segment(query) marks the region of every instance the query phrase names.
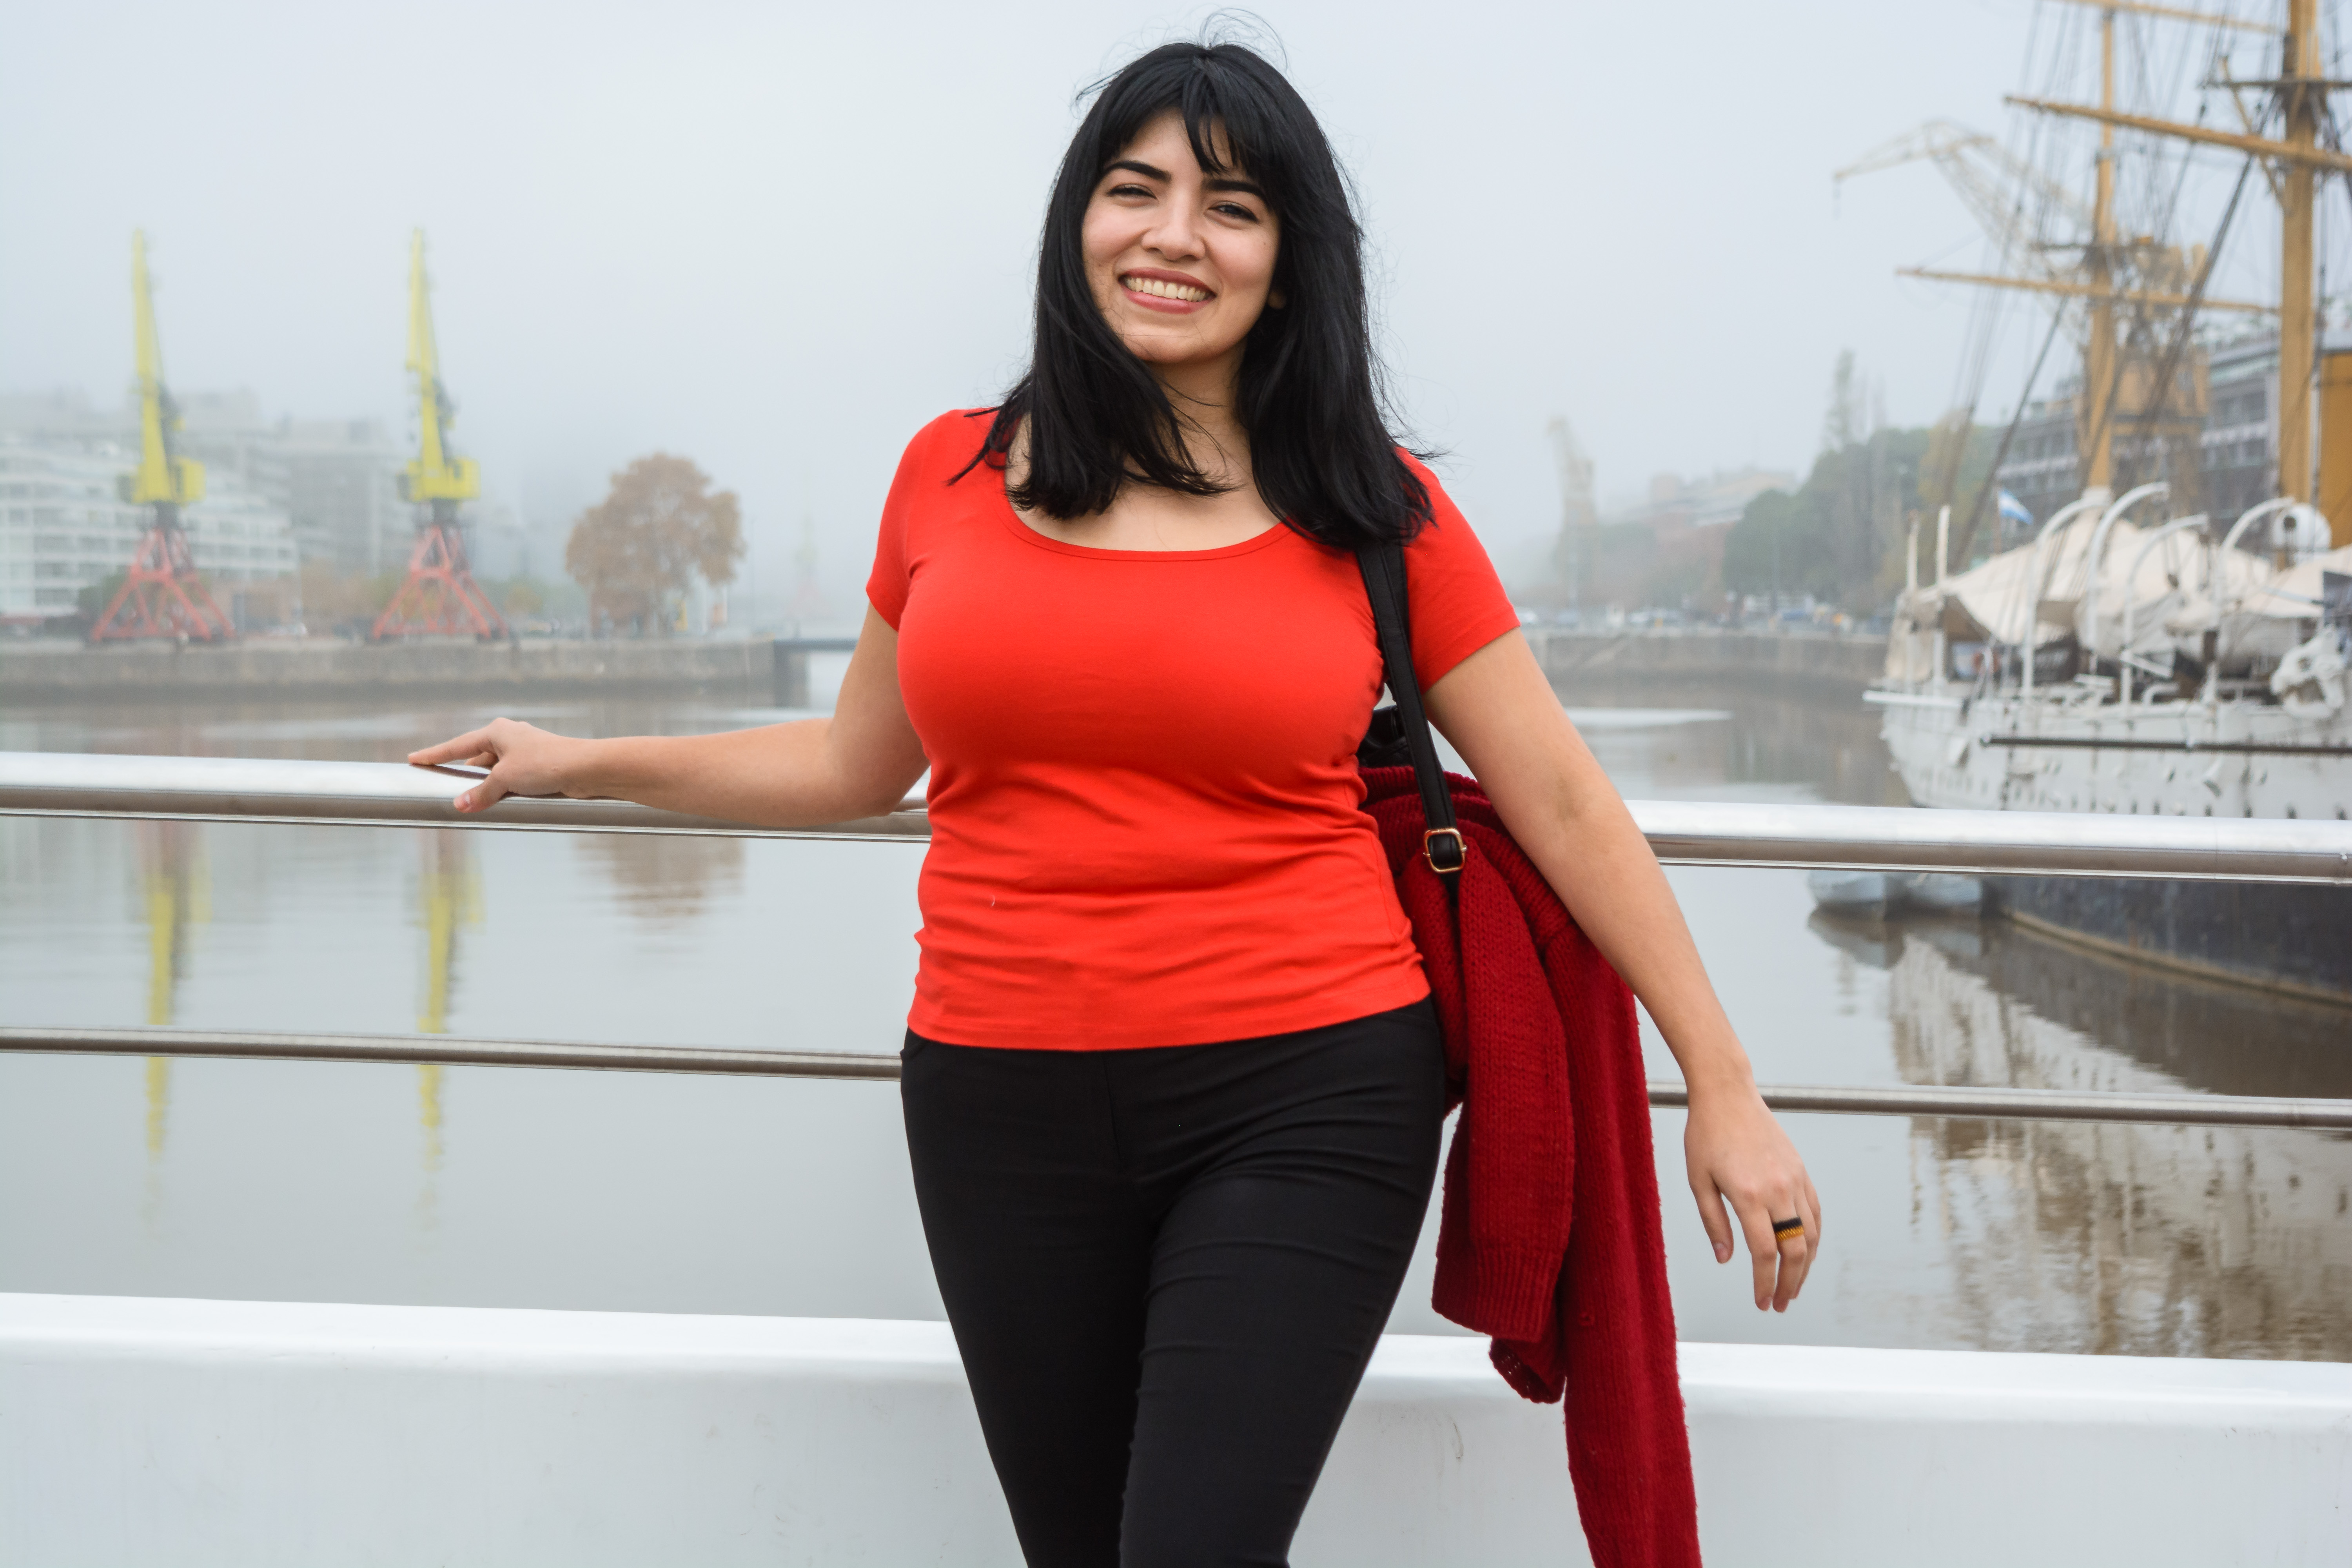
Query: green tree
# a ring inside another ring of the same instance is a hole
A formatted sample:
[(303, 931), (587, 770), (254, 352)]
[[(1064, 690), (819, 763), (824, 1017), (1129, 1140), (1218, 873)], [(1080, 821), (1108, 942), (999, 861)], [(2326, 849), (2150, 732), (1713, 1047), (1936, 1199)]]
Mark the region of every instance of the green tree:
[(539, 616), (545, 606), (546, 597), (543, 586), (535, 580), (527, 576), (518, 576), (508, 580), (500, 588), (500, 608), (509, 618), (527, 619)]
[[(1769, 594), (1777, 584), (1782, 595), (1806, 595), (1864, 615), (1885, 604), (1902, 584), (1910, 521), (1925, 512), (1930, 531), (1934, 521), (1921, 486), (1935, 433), (1927, 428), (1881, 428), (1838, 449), (1822, 451), (1797, 492), (1769, 492), (1751, 501), (1725, 541), (1725, 587), (1740, 594)], [(1992, 434), (1979, 427), (1970, 434), (1958, 470), (1958, 499), (1954, 504), (1955, 547), (1967, 509), (1984, 482)], [(1955, 570), (1966, 563), (1955, 554)]]
[(76, 595), (77, 611), (81, 619), (93, 626), (121, 589), (128, 575), (127, 568), (116, 568), (100, 580), (83, 585)]
[(1843, 450), (1862, 442), (1867, 435), (1864, 387), (1857, 370), (1855, 353), (1850, 349), (1840, 352), (1833, 370), (1831, 395), (1824, 418), (1822, 445), (1823, 452)]

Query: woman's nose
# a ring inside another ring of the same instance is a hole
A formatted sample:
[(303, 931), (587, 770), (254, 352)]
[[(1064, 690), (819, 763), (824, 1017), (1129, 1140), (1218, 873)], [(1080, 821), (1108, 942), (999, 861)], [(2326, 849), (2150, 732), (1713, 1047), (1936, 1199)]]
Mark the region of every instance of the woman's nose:
[(1163, 216), (1143, 236), (1142, 242), (1145, 247), (1171, 260), (1197, 258), (1202, 252), (1199, 226), (1189, 211), (1178, 206), (1171, 206)]

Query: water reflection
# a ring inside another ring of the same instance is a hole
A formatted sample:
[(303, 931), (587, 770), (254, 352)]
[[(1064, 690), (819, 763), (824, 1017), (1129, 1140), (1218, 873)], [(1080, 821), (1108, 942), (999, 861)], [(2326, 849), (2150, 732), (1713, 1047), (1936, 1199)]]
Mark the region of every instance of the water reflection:
[[(420, 864), (417, 882), (420, 926), (424, 936), (423, 999), (415, 1028), (424, 1035), (446, 1035), (454, 988), (459, 930), (483, 924), (481, 880), (471, 838), (462, 830), (435, 829), (418, 834)], [(443, 1159), (444, 1068), (427, 1062), (415, 1067), (422, 1148), (423, 1178), (416, 1203), (415, 1226), (420, 1240), (429, 1244), (438, 1226), (440, 1199), (438, 1179)]]
[(730, 898), (741, 892), (745, 844), (740, 839), (677, 837), (664, 835), (583, 835), (572, 839), (581, 857), (596, 868), (622, 904), (631, 914), (656, 923), (679, 923), (698, 915), (714, 897)]
[[(892, 1096), (882, 1086), (337, 1065), (154, 1061), (144, 1078), (147, 1152), (139, 1147), (140, 1073), (129, 1062), (0, 1058), (0, 1289), (876, 1316), (935, 1316)], [(888, 1049), (911, 983), (915, 848), (902, 846), (0, 819), (0, 1016), (11, 1022), (118, 1023)], [(1836, 1216), (1832, 1248), (1800, 1314), (1759, 1320), (1681, 1208), (1676, 1116), (1657, 1121), (1678, 1322), (1687, 1338), (2352, 1357), (2351, 1143), (2314, 1135), (1823, 1116), (1791, 1123)], [(1673, 871), (1710, 967), (1765, 1077), (1786, 1082), (1987, 1084), (2352, 1097), (2344, 1016), (2133, 968), (1994, 921), (1849, 926), (1812, 918), (1801, 873), (1691, 868)], [(1562, 693), (1619, 786), (1632, 795), (1888, 804), (1899, 797), (1872, 715), (1850, 696), (1727, 685), (1588, 682)], [(465, 706), (312, 705), (0, 710), (0, 746), (387, 760), (487, 716)], [(761, 711), (614, 701), (518, 712), (571, 733), (683, 732), (764, 721)], [(1394, 1326), (1433, 1332), (1423, 1259)]]
[[(139, 902), (146, 934), (147, 965), (144, 1016), (148, 1026), (167, 1026), (175, 1020), (178, 989), (187, 966), (192, 928), (210, 920), (208, 884), (197, 825), (173, 822), (141, 822), (134, 825), (139, 867)], [(149, 1057), (144, 1063), (144, 1140), (148, 1167), (142, 1214), (151, 1232), (160, 1222), (163, 1194), (162, 1167), (169, 1133), (173, 1062), (168, 1057)]]
[(1559, 683), (1562, 701), (1570, 709), (1720, 713), (1720, 721), (1624, 727), (1586, 721), (1585, 737), (1628, 793), (1664, 795), (1696, 794), (1723, 795), (1725, 786), (1798, 786), (1800, 795), (1780, 796), (1873, 805), (1910, 804), (1878, 732), (1879, 716), (1850, 694), (1759, 682), (1603, 679), (1587, 674)]
[[(2352, 1142), (2336, 1135), (2248, 1130), (1920, 1118), (1911, 1125), (1911, 1219), (1950, 1260), (1948, 1289), (1911, 1307), (1946, 1319), (1955, 1338), (1989, 1348), (2178, 1355), (2351, 1359)], [(2259, 994), (2181, 980), (2091, 953), (1998, 921), (1842, 921), (1816, 913), (1809, 926), (1847, 959), (1885, 971), (1890, 1047), (1901, 1079), (1911, 1083), (2097, 1091), (2352, 1094), (2352, 1061), (2341, 1011), (2279, 1005)]]
[(1954, 1006), (1944, 1016), (1919, 975), (1948, 970), (1972, 975), (2005, 1005), (2004, 1021), (2021, 1010), (2103, 1047), (2101, 1059), (2133, 1064), (2177, 1088), (2222, 1094), (2352, 1099), (2352, 1011), (2142, 966), (1996, 919), (1977, 920), (1932, 915), (1855, 921), (1816, 910), (1806, 923), (1818, 938), (1850, 959), (1890, 973), (1896, 1003), (1892, 1044), (1906, 1081), (2098, 1089), (2118, 1087), (2073, 1061), (2066, 1079), (2021, 1078), (2021, 1059), (2004, 1047), (1995, 1047), (1974, 1013)]
[(135, 825), (140, 871), (139, 900), (147, 937), (148, 959), (145, 1018), (151, 1026), (168, 1026), (173, 1021), (178, 986), (186, 969), (191, 928), (210, 919), (208, 881), (201, 858), (197, 826), (190, 823), (142, 821)]
[(480, 881), (468, 836), (460, 829), (435, 829), (417, 832), (421, 854), (418, 885), (419, 921), (424, 937), (423, 996), (415, 1029), (421, 1034), (446, 1035), (454, 977), (458, 930), (482, 924), (483, 913)]
[(1927, 923), (1917, 934), (1996, 990), (2022, 1003), (2044, 1018), (2087, 1035), (2113, 1051), (2191, 1089), (2223, 1094), (2352, 1098), (2352, 1010), (2155, 970), (1999, 920), (1978, 926)]

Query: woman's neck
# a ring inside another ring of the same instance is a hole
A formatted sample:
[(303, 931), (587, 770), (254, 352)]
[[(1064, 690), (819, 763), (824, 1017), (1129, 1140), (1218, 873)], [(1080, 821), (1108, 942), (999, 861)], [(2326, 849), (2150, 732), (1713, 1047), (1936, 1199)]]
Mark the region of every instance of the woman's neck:
[(1177, 416), (1190, 460), (1202, 474), (1228, 484), (1247, 483), (1250, 476), (1249, 440), (1235, 414), (1240, 357), (1239, 348), (1215, 361), (1150, 366)]
[[(1150, 551), (1214, 549), (1247, 542), (1280, 523), (1255, 489), (1247, 436), (1234, 414), (1238, 353), (1228, 365), (1151, 365), (1178, 416), (1188, 457), (1202, 474), (1227, 488), (1208, 497), (1178, 493), (1139, 483), (1125, 485), (1104, 513), (1065, 520), (1015, 507), (1016, 516), (1036, 532), (1066, 542), (1112, 550)], [(1006, 483), (1017, 489), (1027, 473), (1029, 426), (1024, 419), (1007, 452)]]

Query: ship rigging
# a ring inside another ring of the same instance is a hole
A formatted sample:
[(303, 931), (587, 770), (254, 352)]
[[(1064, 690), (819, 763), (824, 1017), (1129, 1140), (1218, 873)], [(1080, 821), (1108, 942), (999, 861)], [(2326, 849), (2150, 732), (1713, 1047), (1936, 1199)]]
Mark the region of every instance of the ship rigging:
[[(2317, 0), (2284, 0), (2281, 26), (2124, 0), (2049, 0), (2053, 11), (2095, 10), (2097, 99), (2011, 95), (2032, 126), (2095, 126), (2090, 200), (1966, 128), (1936, 122), (1874, 151), (1839, 178), (1925, 158), (1942, 167), (1986, 227), (1998, 258), (1990, 270), (1941, 277), (2052, 303), (2051, 341), (2072, 321), (2082, 347), (2070, 407), (2044, 413), (2044, 429), (2071, 415), (2075, 494), (1974, 566), (1974, 538), (2032, 395), (2027, 386), (1987, 478), (1956, 521), (1949, 482), (1931, 524), (1916, 519), (1884, 679), (1872, 692), (1897, 771), (1920, 805), (2209, 816), (2347, 817), (2352, 797), (2352, 345), (2326, 353), (2317, 292), (2317, 206), (2330, 184), (2352, 193), (2352, 169), (2328, 98), (2347, 86), (2323, 71)], [(2352, 1003), (2351, 908), (2335, 889), (2215, 894), (2176, 884), (2020, 879), (1991, 892), (2005, 912), (2074, 938), (2232, 980)], [(2212, 508), (2202, 454), (2214, 394), (2201, 311), (2273, 313), (2270, 462), (2254, 505)], [(2210, 28), (2200, 96), (2227, 101), (2237, 130), (2118, 105), (2117, 34), (2126, 21), (2146, 28)], [(2280, 210), (2276, 304), (2216, 299), (2209, 290), (2241, 212), (2266, 190)], [(2208, 149), (2231, 155), (2236, 175), (2209, 244), (2182, 248), (2165, 237), (2193, 161)], [(2277, 40), (2273, 70), (2250, 79), (2231, 69), (2229, 42), (2249, 33)], [(2126, 228), (2118, 188), (2127, 174), (2141, 182), (2150, 223)]]

